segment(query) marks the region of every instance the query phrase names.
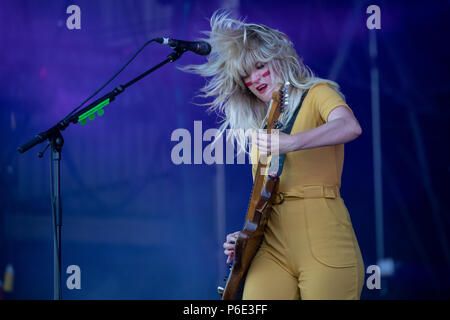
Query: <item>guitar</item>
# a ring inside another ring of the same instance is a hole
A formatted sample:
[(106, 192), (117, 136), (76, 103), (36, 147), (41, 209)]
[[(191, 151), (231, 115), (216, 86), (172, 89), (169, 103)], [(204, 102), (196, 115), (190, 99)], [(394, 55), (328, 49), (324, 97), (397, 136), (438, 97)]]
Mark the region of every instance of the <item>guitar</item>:
[[(253, 187), (247, 211), (246, 221), (243, 230), (239, 232), (235, 244), (233, 264), (230, 267), (229, 275), (224, 279), (226, 282), (225, 288), (219, 286), (218, 291), (223, 300), (232, 300), (241, 299), (242, 295), (244, 279), (252, 260), (260, 246), (263, 238), (264, 229), (269, 217), (269, 208), (272, 202), (279, 183), (279, 172), (275, 171), (270, 171), (269, 175), (265, 174), (270, 164), (266, 160), (264, 164), (259, 158), (255, 175)], [(288, 99), (287, 91), (289, 83), (278, 84), (277, 89), (272, 95), (266, 129), (269, 135), (272, 129), (277, 129), (282, 125), (278, 120)], [(273, 162), (275, 157), (271, 157)]]

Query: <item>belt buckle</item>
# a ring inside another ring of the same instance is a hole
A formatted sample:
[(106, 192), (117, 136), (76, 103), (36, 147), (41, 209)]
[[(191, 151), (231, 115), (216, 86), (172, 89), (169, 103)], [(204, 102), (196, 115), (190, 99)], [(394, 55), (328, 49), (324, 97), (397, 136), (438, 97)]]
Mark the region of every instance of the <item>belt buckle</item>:
[[(282, 203), (283, 201), (284, 203), (284, 198), (285, 198), (283, 193), (279, 192), (278, 191), (275, 195), (275, 198), (273, 202), (271, 202), (275, 205), (278, 205)], [(279, 199), (279, 201), (275, 201), (277, 200)]]

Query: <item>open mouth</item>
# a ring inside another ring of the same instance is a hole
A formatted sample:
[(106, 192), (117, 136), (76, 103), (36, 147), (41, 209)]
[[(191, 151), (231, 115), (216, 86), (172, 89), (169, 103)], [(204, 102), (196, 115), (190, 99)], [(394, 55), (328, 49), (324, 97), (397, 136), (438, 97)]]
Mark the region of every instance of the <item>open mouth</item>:
[(256, 88), (258, 92), (262, 93), (266, 90), (267, 86), (267, 84), (263, 84), (257, 87)]

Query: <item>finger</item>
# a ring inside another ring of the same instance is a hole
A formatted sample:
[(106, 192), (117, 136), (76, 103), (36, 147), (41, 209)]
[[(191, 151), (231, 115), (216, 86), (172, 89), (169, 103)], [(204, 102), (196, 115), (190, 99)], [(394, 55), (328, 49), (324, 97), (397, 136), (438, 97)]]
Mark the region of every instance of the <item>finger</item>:
[(226, 249), (230, 250), (234, 250), (235, 246), (235, 244), (229, 243), (224, 243), (223, 248)]
[(269, 134), (268, 135), (267, 130), (264, 129), (264, 130), (261, 129), (257, 131), (257, 137), (261, 137), (268, 136)]
[(226, 264), (227, 262), (227, 264), (231, 263), (232, 259), (233, 259), (234, 253), (232, 250), (229, 256), (228, 256)]
[(238, 236), (239, 232), (238, 230), (237, 232), (235, 232), (231, 234), (227, 235), (227, 242), (232, 242), (233, 244), (236, 240)]
[(231, 233), (233, 234), (229, 234), (227, 235), (227, 239), (228, 241), (234, 239), (236, 237), (236, 233)]
[(271, 139), (272, 141), (271, 135), (267, 134), (261, 134), (257, 136), (257, 141), (269, 143), (270, 145)]
[(259, 149), (260, 154), (262, 153), (266, 153), (271, 149), (266, 147), (268, 146), (263, 146), (260, 148)]
[(260, 153), (263, 152), (263, 151), (268, 149), (267, 145), (265, 144), (257, 144), (257, 148)]
[(271, 154), (270, 149), (264, 148), (265, 149), (261, 149), (259, 150), (260, 156), (269, 156)]
[(230, 237), (229, 239), (228, 237), (226, 243), (230, 244), (234, 244), (235, 243), (235, 239), (237, 238), (234, 237)]
[(271, 148), (271, 146), (270, 142), (264, 141), (258, 141), (256, 145), (257, 147), (260, 151), (264, 149), (266, 149), (266, 150)]
[(225, 249), (224, 252), (225, 255), (229, 256), (234, 254), (234, 250), (232, 249)]

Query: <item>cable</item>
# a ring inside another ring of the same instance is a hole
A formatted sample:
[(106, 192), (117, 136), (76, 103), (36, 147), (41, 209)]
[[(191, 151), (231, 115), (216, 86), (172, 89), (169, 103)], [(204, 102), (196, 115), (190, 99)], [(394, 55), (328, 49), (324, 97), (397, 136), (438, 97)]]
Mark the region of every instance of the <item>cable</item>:
[(128, 65), (148, 44), (156, 40), (152, 39), (145, 43), (128, 61), (120, 68), (118, 72), (117, 72), (101, 87), (89, 97), (78, 106), (66, 116), (63, 120), (64, 121), (65, 121), (84, 105), (84, 104), (95, 96), (122, 72)]

